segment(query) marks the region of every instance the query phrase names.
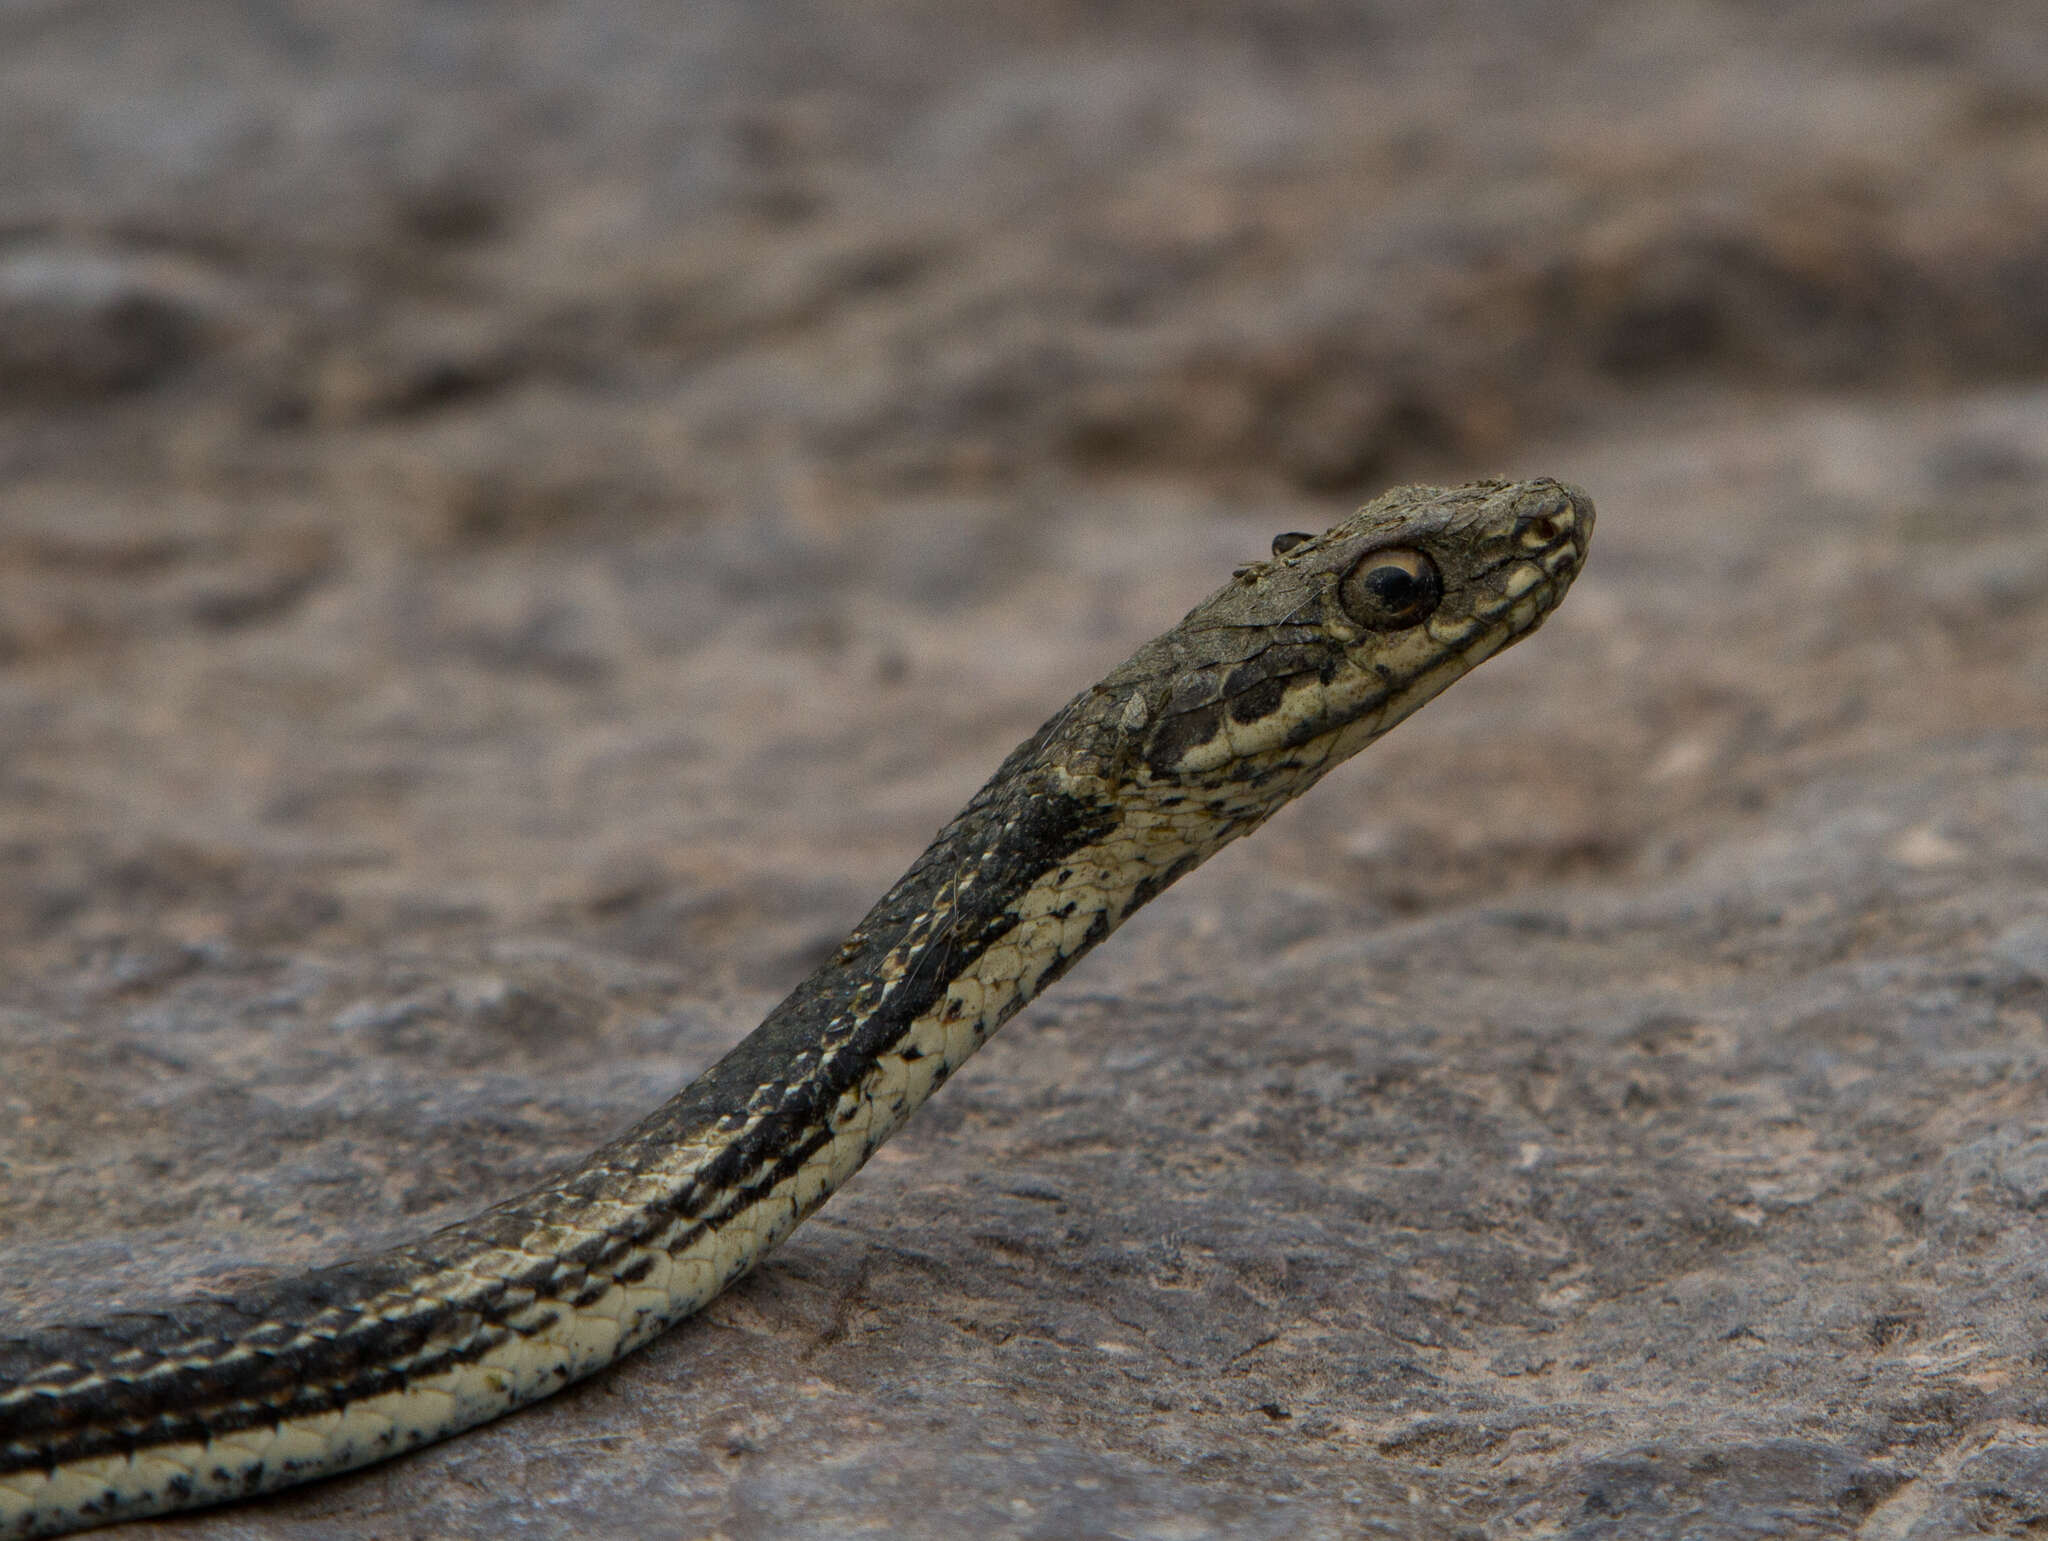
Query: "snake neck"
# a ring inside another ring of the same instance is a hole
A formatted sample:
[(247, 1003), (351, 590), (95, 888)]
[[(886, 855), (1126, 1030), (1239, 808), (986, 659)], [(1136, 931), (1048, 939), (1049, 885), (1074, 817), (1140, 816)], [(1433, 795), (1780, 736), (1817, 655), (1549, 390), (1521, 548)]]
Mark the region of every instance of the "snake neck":
[[(794, 1131), (809, 1130), (815, 1142), (829, 1129), (859, 1125), (861, 1161), (999, 1025), (1113, 929), (1142, 898), (1153, 865), (1131, 860), (1146, 843), (1130, 825), (1134, 814), (1098, 778), (1051, 773), (1009, 774), (1007, 764), (868, 913), (835, 953), (712, 1069), (598, 1157), (612, 1166), (685, 1176), (676, 1159), (697, 1148), (713, 1154), (674, 1197), (685, 1211), (695, 1205), (694, 1192), (722, 1189), (756, 1166), (799, 1159)], [(1011, 759), (1028, 758), (1036, 739)]]

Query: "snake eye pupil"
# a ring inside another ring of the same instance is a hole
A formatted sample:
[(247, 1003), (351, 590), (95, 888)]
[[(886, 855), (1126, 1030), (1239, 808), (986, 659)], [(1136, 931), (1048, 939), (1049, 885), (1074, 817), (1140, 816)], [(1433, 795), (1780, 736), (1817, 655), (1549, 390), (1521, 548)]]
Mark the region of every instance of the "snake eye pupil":
[(1389, 548), (1365, 554), (1340, 583), (1339, 597), (1345, 611), (1358, 624), (1377, 631), (1401, 630), (1419, 624), (1433, 613), (1442, 599), (1443, 585), (1438, 568), (1425, 553), (1409, 548)]
[(1414, 604), (1423, 585), (1417, 576), (1403, 568), (1389, 564), (1373, 569), (1363, 580), (1375, 600), (1388, 611), (1403, 611)]

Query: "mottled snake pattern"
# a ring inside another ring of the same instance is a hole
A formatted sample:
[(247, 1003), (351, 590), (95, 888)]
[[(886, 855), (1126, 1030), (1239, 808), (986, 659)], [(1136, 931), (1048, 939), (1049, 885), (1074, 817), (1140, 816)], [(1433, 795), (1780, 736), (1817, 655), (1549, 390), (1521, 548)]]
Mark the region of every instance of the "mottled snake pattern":
[(1581, 568), (1595, 517), (1589, 497), (1560, 481), (1536, 480), (1394, 490), (1319, 536), (1293, 534), (1065, 707), (1016, 750), (829, 959), (716, 1065), (632, 1129), (567, 1171), (464, 1222), (378, 1256), (278, 1279), (247, 1290), (0, 1340), (0, 1537), (38, 1536), (260, 1493), (376, 1461), (486, 1421), (602, 1368), (703, 1306), (782, 1241), (1004, 1022), (1137, 908), (1549, 615)]

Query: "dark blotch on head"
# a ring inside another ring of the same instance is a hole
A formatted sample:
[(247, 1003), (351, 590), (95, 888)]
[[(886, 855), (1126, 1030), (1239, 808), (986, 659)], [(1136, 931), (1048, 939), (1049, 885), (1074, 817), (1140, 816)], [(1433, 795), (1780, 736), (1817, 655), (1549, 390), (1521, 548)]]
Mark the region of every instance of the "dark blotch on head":
[(1222, 726), (1222, 706), (1210, 705), (1194, 710), (1172, 714), (1163, 718), (1149, 739), (1146, 750), (1147, 763), (1155, 774), (1170, 775), (1182, 756), (1190, 749), (1213, 738)]
[(1314, 538), (1310, 533), (1297, 531), (1278, 534), (1272, 540), (1272, 555), (1277, 559)]
[[(1237, 676), (1226, 687), (1229, 717), (1234, 721), (1247, 724), (1265, 717), (1279, 708), (1285, 693), (1285, 678), (1262, 673), (1237, 689)], [(1239, 670), (1238, 675), (1246, 674), (1246, 670)]]

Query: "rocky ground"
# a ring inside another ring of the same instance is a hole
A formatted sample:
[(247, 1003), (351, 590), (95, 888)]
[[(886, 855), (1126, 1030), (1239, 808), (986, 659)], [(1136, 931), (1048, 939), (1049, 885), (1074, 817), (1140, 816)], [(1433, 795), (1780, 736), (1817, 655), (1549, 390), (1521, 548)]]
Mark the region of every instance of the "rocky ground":
[(2025, 1535), (2048, 1527), (2048, 47), (2034, 4), (1384, 4), (287, 4), (21, 0), (0, 24), (0, 1324), (72, 1317), (369, 1249), (472, 1211), (626, 1125), (753, 1024), (1041, 716), (1290, 528), (1319, 528), (1392, 480), (1551, 473), (1590, 487), (1603, 511), (1590, 570), (1550, 626), (1146, 912), (1000, 1038), (759, 1275), (628, 1364), (510, 1421), (361, 1476), (156, 1528), (167, 1536), (1668, 1537)]

